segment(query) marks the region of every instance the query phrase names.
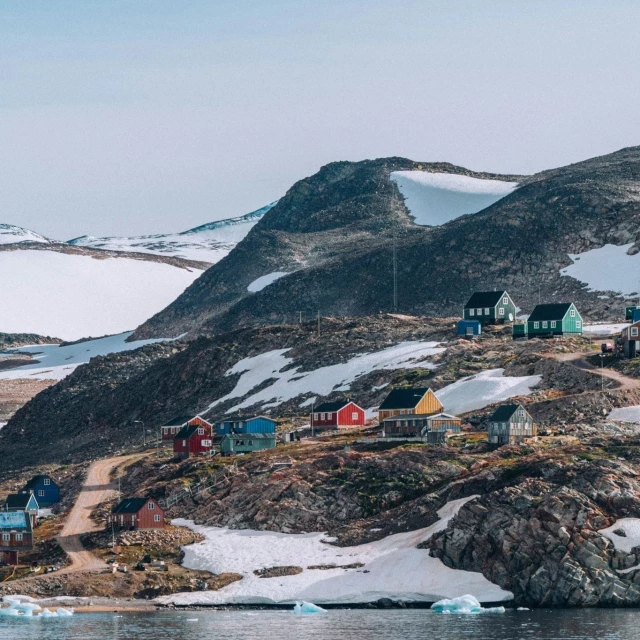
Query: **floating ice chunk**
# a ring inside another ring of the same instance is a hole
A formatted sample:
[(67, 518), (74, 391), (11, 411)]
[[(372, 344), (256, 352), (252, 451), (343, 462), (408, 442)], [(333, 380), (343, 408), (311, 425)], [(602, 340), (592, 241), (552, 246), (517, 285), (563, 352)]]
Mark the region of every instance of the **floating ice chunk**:
[(52, 611), (46, 608), (42, 608), (36, 601), (29, 602), (24, 600), (34, 600), (25, 596), (7, 596), (2, 600), (10, 606), (7, 608), (0, 608), (0, 616), (46, 617), (63, 617), (73, 615), (73, 609), (58, 608), (57, 611)]
[(524, 607), (519, 607), (518, 606), (517, 611), (530, 611), (530, 608)]
[(453, 599), (444, 599), (432, 604), (431, 609), (439, 613), (450, 614), (454, 613), (463, 614), (490, 613), (504, 613), (506, 608), (502, 607), (483, 608), (477, 599), (472, 595), (467, 594)]
[(312, 603), (303, 601), (301, 602), (297, 602), (293, 610), (294, 614), (299, 614), (297, 615), (306, 614), (310, 614), (325, 613), (326, 610)]
[(61, 607), (57, 609), (57, 615), (63, 617), (65, 617), (72, 616), (74, 612), (73, 609), (66, 609)]

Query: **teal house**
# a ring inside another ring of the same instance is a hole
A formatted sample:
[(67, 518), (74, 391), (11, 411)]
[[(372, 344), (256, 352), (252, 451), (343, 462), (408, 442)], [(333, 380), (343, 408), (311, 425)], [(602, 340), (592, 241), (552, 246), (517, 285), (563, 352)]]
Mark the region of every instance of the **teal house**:
[(226, 434), (222, 436), (220, 443), (220, 453), (223, 455), (235, 455), (241, 453), (250, 453), (266, 449), (275, 448), (276, 444), (276, 435), (274, 431), (273, 433)]
[(556, 303), (554, 304), (540, 304), (536, 306), (526, 322), (513, 326), (513, 337), (542, 337), (572, 335), (581, 335), (583, 330), (583, 323), (582, 318), (573, 303)]
[(514, 322), (516, 313), (516, 306), (506, 291), (491, 291), (487, 292), (475, 292), (464, 306), (463, 313), (463, 319), (469, 321), (477, 320), (482, 324), (502, 324), (506, 322)]

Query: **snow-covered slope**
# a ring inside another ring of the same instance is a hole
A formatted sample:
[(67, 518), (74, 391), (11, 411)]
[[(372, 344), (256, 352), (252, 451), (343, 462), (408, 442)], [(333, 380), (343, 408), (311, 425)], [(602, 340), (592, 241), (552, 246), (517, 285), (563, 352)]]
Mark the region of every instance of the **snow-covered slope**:
[(177, 257), (206, 262), (213, 264), (225, 257), (246, 235), (262, 216), (277, 203), (274, 202), (251, 213), (238, 217), (205, 224), (180, 233), (131, 237), (108, 237), (98, 238), (90, 236), (84, 236), (70, 240), (69, 244), (108, 250), (145, 253)]
[[(219, 573), (231, 572), (241, 574), (244, 578), (219, 590), (178, 594), (157, 598), (165, 604), (285, 603), (306, 600), (318, 603), (362, 603), (375, 601), (383, 597), (406, 601), (434, 601), (444, 597), (455, 597), (470, 593), (483, 602), (511, 600), (512, 594), (489, 582), (482, 574), (447, 568), (439, 559), (430, 557), (429, 549), (418, 549), (417, 545), (444, 529), (464, 504), (477, 496), (471, 496), (450, 502), (438, 511), (439, 520), (427, 528), (389, 536), (378, 541), (351, 547), (340, 547), (327, 544), (331, 539), (322, 533), (290, 534), (267, 531), (233, 530), (195, 525), (190, 521), (180, 520), (173, 523), (188, 526), (205, 537), (203, 542), (185, 547), (184, 565), (189, 568)], [(268, 566), (302, 566), (302, 573), (273, 579), (263, 579), (253, 573)], [(339, 566), (362, 562), (363, 568), (344, 569)], [(337, 565), (331, 569), (311, 569), (307, 567)]]
[(9, 224), (0, 224), (0, 245), (28, 242), (49, 243), (52, 241), (43, 236), (27, 229)]
[(476, 178), (463, 175), (412, 170), (391, 172), (391, 177), (397, 184), (405, 200), (406, 205), (417, 224), (431, 226), (443, 224), (464, 214), (477, 213), (509, 194), (517, 187), (519, 183)]
[(0, 332), (15, 333), (33, 333), (74, 340), (86, 337), (120, 333), (134, 328), (170, 303), (201, 274), (201, 270), (176, 266), (162, 262), (110, 256), (98, 259), (89, 255), (46, 250), (16, 250), (0, 251), (0, 272), (3, 276), (0, 305)]
[[(60, 380), (72, 373), (78, 366), (87, 362), (93, 357), (137, 349), (142, 346), (159, 340), (149, 340), (125, 342), (132, 332), (126, 332), (121, 334), (65, 345), (58, 344), (25, 346), (8, 350), (4, 353), (13, 355), (17, 353), (29, 353), (37, 362), (4, 371), (0, 371), (0, 380), (13, 379), (51, 379)], [(0, 352), (0, 361), (3, 353)]]

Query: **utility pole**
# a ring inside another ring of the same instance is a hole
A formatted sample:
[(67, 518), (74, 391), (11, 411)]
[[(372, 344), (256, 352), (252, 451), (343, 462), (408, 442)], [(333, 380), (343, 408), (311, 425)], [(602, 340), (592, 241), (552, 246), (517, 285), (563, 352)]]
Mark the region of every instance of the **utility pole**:
[(300, 311), (299, 314), (299, 324), (302, 324), (302, 311)]
[(142, 425), (143, 437), (143, 445), (146, 449), (146, 433), (145, 429), (144, 422), (139, 420), (134, 421), (134, 424), (140, 424)]
[(600, 354), (601, 362), (601, 391), (604, 391), (604, 354)]
[(314, 436), (314, 411), (315, 403), (316, 402), (312, 403), (311, 412), (311, 421), (310, 419), (311, 425), (311, 433), (312, 439)]
[(318, 309), (317, 314), (317, 325), (318, 335), (319, 337), (321, 333), (320, 322), (320, 312)]

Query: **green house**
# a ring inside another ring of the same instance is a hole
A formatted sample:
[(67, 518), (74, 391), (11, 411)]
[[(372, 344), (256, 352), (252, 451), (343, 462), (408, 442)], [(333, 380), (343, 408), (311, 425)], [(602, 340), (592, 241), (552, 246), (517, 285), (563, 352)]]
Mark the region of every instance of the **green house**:
[(233, 455), (241, 453), (249, 453), (276, 447), (276, 433), (250, 433), (248, 434), (227, 434), (222, 437), (220, 443), (220, 451), (222, 455)]
[(479, 321), (483, 324), (500, 324), (506, 322), (513, 322), (516, 314), (516, 306), (506, 291), (492, 291), (488, 292), (475, 292), (464, 306), (463, 313), (464, 320), (475, 320)]
[(526, 336), (530, 337), (543, 336), (581, 335), (583, 330), (583, 320), (573, 303), (557, 303), (555, 304), (540, 304), (536, 306), (525, 324), (518, 324), (513, 326), (513, 337)]

